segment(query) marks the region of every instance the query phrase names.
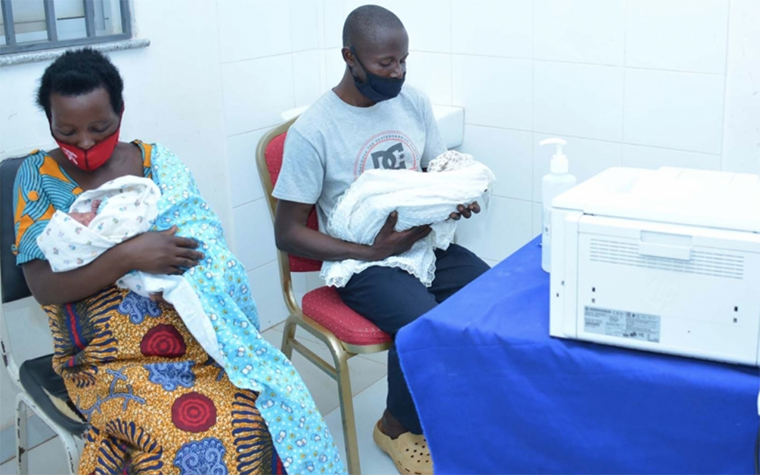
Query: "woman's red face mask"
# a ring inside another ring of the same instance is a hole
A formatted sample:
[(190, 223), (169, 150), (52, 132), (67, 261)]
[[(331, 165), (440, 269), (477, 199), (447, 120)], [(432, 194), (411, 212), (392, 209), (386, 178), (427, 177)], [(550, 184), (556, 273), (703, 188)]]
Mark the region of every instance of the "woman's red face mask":
[(67, 144), (54, 137), (56, 142), (65, 156), (69, 159), (69, 161), (79, 168), (86, 171), (93, 171), (101, 167), (110, 158), (119, 140), (120, 124), (114, 133), (86, 150), (73, 145)]
[[(84, 171), (91, 172), (103, 166), (111, 157), (118, 143), (123, 113), (123, 107), (120, 114), (114, 116), (114, 110), (108, 93), (105, 88), (98, 88), (86, 94), (67, 96), (54, 93), (50, 95), (51, 115), (49, 119), (50, 131), (64, 156), (74, 165)], [(106, 136), (107, 130), (111, 130), (116, 125), (115, 131)], [(91, 145), (86, 149), (80, 147)]]

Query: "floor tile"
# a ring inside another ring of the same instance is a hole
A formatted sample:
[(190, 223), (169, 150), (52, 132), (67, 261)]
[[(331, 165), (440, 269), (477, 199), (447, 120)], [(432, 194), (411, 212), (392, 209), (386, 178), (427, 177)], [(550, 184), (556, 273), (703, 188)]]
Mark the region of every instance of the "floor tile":
[[(356, 355), (357, 357), (367, 359), (387, 366), (387, 351), (377, 353)], [(301, 328), (296, 328), (296, 334), (299, 339), (307, 340), (316, 343), (321, 344), (321, 341), (307, 331)], [(282, 333), (284, 332), (285, 321), (279, 324), (266, 331), (274, 331)], [(281, 345), (281, 340), (278, 340), (276, 345), (279, 349)], [(275, 344), (271, 340), (270, 343)]]
[[(339, 407), (339, 401), (337, 383), (321, 370), (295, 351), (291, 360), (306, 384), (321, 413), (326, 414)], [(387, 366), (380, 362), (365, 358), (356, 357), (349, 360), (349, 367), (352, 389), (352, 393), (355, 395), (380, 380), (384, 381), (387, 373)], [(323, 344), (304, 339), (302, 342), (319, 356), (329, 363), (333, 362), (330, 353)], [(262, 334), (267, 341), (280, 348), (283, 332), (270, 329)]]
[[(354, 398), (354, 403), (357, 434), (361, 465), (361, 471), (363, 475), (393, 475), (398, 473), (390, 457), (381, 450), (373, 441), (372, 432), (375, 424), (385, 408), (387, 385), (386, 380), (382, 379), (363, 391)], [(337, 409), (326, 415), (325, 419), (332, 433), (341, 454), (345, 454), (345, 448), (340, 411)]]
[[(56, 475), (68, 473), (66, 462), (66, 454), (60, 441), (55, 437), (46, 442), (30, 450), (27, 456), (29, 472), (30, 475)], [(16, 460), (12, 459), (0, 466), (0, 475), (16, 475)]]
[(382, 364), (387, 366), (388, 352), (387, 350), (382, 352), (377, 353), (367, 354), (358, 355), (359, 358), (363, 358)]

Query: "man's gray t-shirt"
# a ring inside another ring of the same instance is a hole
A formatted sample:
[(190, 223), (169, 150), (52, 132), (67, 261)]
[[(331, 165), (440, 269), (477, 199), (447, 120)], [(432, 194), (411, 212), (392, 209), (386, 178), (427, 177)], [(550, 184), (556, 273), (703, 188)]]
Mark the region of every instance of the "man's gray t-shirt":
[(272, 195), (278, 199), (307, 204), (317, 204), (320, 231), (324, 231), (328, 219), (338, 199), (364, 171), (372, 169), (410, 169), (420, 171), (428, 165), (429, 161), (447, 150), (439, 131), (427, 96), (409, 86), (404, 86), (398, 97), (364, 108), (351, 106), (340, 99), (333, 91), (329, 91), (301, 115), (288, 131), (285, 143), (282, 169)]

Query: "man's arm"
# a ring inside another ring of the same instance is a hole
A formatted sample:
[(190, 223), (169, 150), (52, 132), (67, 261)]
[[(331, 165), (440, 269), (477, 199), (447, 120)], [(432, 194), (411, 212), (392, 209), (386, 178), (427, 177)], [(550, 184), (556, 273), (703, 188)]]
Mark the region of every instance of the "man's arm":
[(313, 205), (280, 200), (277, 205), (275, 217), (275, 236), (278, 249), (297, 256), (326, 261), (338, 261), (346, 259), (353, 259), (365, 261), (376, 261), (405, 252), (417, 241), (427, 236), (431, 231), (430, 226), (419, 226), (399, 233), (394, 230), (397, 220), (397, 216), (395, 212), (390, 215), (376, 237), (374, 243), (369, 246), (343, 241), (307, 227), (307, 221)]

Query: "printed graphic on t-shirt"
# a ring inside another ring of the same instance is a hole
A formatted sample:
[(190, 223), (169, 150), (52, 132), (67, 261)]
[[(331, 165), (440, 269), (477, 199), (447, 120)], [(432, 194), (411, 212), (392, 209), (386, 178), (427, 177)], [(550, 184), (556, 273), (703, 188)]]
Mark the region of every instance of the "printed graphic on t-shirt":
[(398, 131), (386, 131), (373, 137), (365, 143), (357, 157), (354, 170), (354, 179), (358, 178), (364, 171), (374, 169), (417, 169), (419, 165), (419, 154), (417, 148), (407, 135)]

